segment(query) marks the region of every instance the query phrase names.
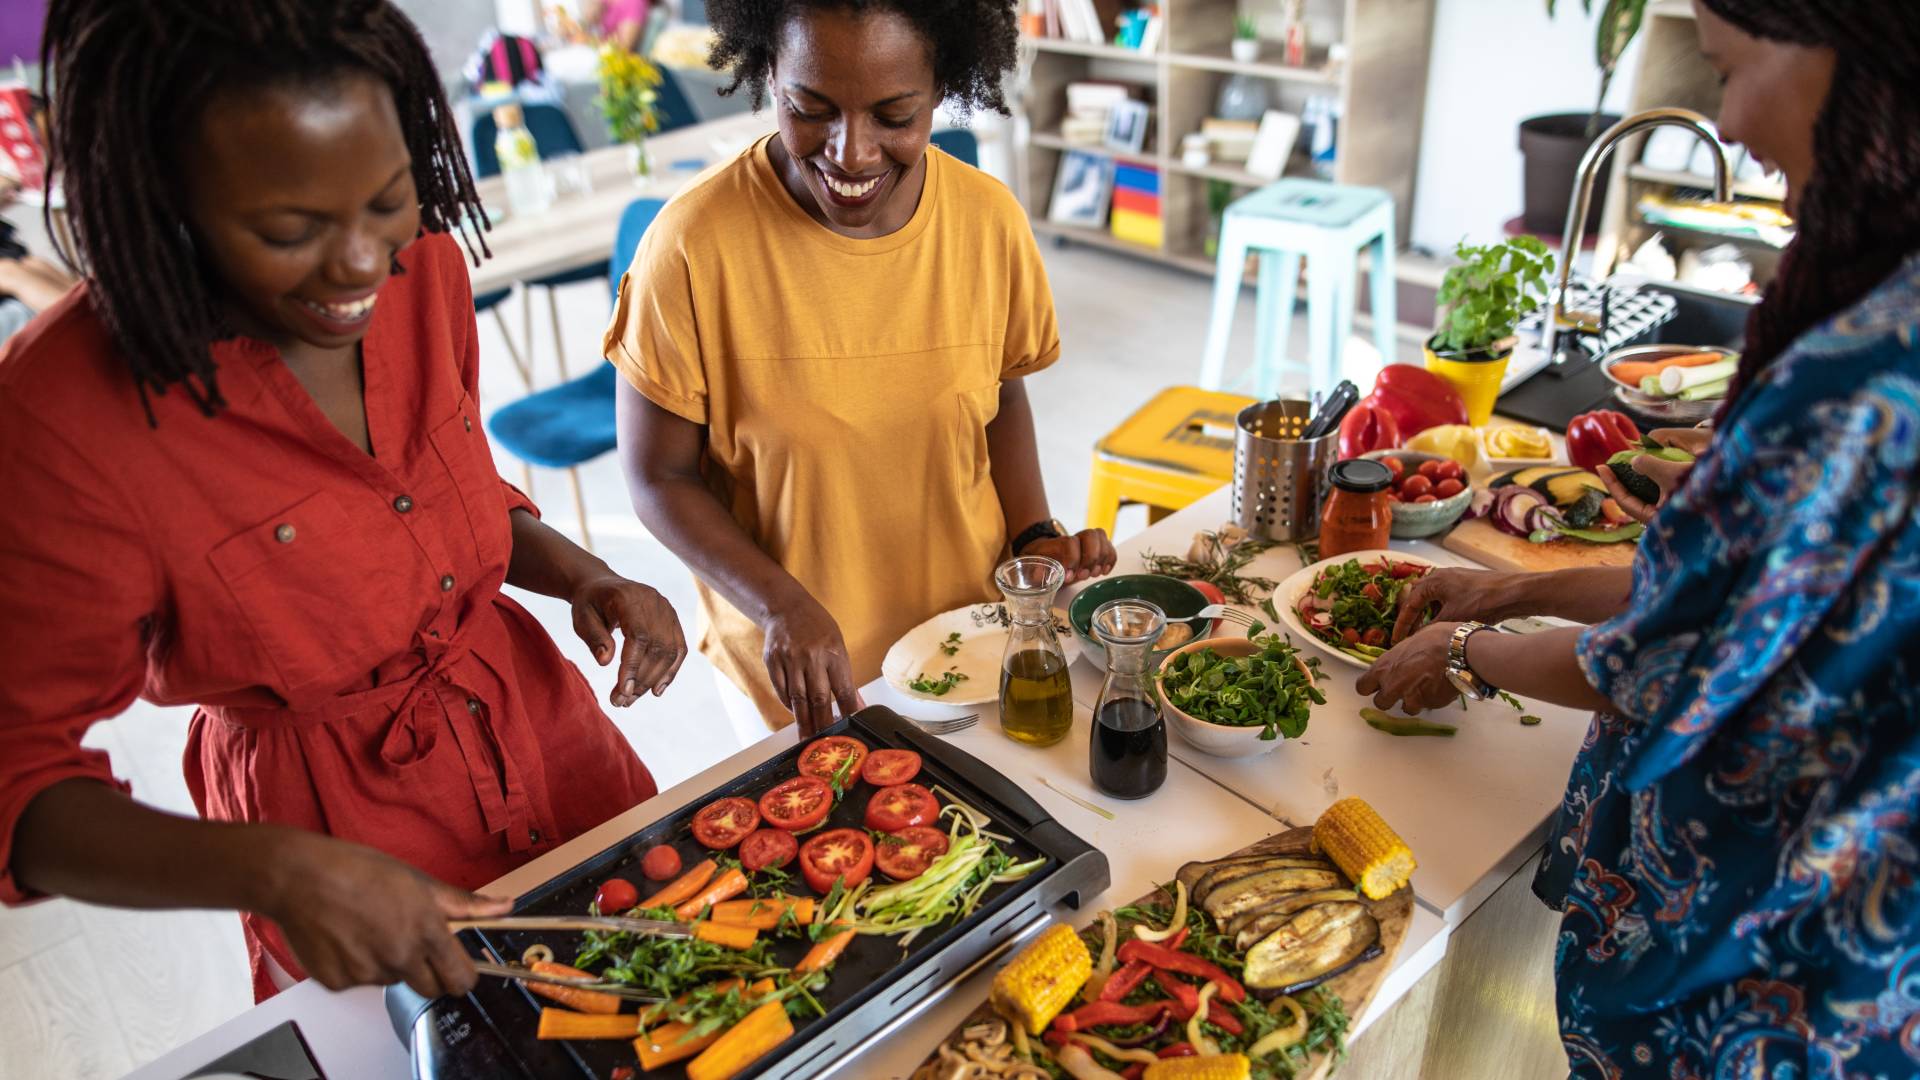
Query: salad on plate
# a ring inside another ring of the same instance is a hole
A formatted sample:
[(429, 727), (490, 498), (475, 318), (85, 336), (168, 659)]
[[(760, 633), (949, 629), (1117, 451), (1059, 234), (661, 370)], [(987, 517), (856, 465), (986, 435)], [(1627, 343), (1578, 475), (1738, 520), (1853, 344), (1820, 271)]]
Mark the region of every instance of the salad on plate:
[(1380, 556), (1364, 560), (1357, 558), (1327, 566), (1316, 574), (1308, 588), (1296, 600), (1294, 613), (1308, 632), (1335, 650), (1368, 664), (1387, 652), (1400, 598), (1406, 587), (1432, 569), (1427, 564)]

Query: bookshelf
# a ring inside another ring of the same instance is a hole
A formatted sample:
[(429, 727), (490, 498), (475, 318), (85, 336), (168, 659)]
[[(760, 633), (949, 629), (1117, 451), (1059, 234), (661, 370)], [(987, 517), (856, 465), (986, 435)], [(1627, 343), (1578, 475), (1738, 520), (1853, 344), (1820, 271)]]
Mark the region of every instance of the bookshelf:
[[(1394, 196), (1401, 244), (1408, 236), (1424, 109), (1435, 0), (1308, 0), (1304, 8), (1309, 42), (1308, 63), (1297, 68), (1282, 63), (1284, 28), (1281, 0), (1157, 0), (1163, 22), (1158, 47), (1151, 51), (1051, 37), (1023, 37), (1023, 89), (1016, 102), (1015, 186), (1038, 234), (1159, 261), (1209, 275), (1215, 264), (1205, 251), (1213, 228), (1207, 189), (1216, 180), (1231, 185), (1235, 198), (1269, 182), (1228, 161), (1192, 168), (1181, 161), (1180, 141), (1211, 115), (1223, 81), (1237, 75), (1267, 81), (1274, 108), (1300, 115), (1309, 96), (1327, 96), (1337, 101), (1341, 116), (1334, 175), (1337, 182), (1381, 187)], [(1159, 172), (1164, 240), (1157, 248), (1128, 243), (1103, 230), (1049, 222), (1048, 209), (1062, 156), (1071, 149), (1152, 167)], [(1129, 83), (1152, 108), (1153, 124), (1141, 153), (1131, 154), (1096, 146), (1073, 146), (1060, 136), (1067, 84), (1091, 80)], [(1262, 55), (1249, 63), (1234, 59), (1229, 49), (1236, 14), (1254, 18), (1262, 39)], [(1312, 176), (1306, 145), (1311, 133), (1303, 131), (1284, 175)], [(1330, 47), (1344, 45), (1344, 63), (1331, 60)]]

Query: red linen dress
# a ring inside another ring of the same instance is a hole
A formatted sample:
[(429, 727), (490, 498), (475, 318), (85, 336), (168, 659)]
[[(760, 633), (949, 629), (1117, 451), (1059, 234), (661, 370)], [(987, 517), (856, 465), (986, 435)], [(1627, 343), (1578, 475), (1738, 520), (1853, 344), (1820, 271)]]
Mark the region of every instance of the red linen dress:
[[(106, 755), (80, 746), (85, 729), (143, 697), (160, 705), (197, 704), (183, 767), (198, 810), (209, 819), (296, 825), (381, 849), (459, 887), (475, 888), (656, 793), (652, 778), (542, 627), (501, 590), (511, 552), (509, 510), (533, 504), (497, 476), (478, 410), (475, 324), (462, 251), (448, 236), (426, 236), (400, 254), (405, 272), (383, 287), (362, 349), (371, 457), (333, 427), (271, 346), (241, 338), (213, 346), (227, 408), (209, 419), (180, 391), (152, 397), (156, 429), (81, 285), (0, 352), (0, 880), (0, 902), (32, 899), (11, 873), (13, 831), (25, 806), (50, 784), (77, 776), (115, 784)], [(270, 921), (243, 914), (258, 997), (270, 996), (261, 950), (295, 976), (303, 974)]]

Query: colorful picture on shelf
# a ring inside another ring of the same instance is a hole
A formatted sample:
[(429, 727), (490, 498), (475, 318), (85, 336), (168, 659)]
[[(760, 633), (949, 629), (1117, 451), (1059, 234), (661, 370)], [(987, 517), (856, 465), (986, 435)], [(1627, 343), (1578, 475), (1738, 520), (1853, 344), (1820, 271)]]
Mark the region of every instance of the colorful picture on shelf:
[(1107, 148), (1122, 152), (1138, 154), (1143, 150), (1151, 115), (1148, 106), (1143, 102), (1127, 99), (1116, 102), (1109, 111), (1104, 141)]
[(1112, 193), (1114, 174), (1114, 163), (1110, 158), (1082, 151), (1068, 151), (1062, 154), (1048, 214), (1049, 220), (1055, 223), (1099, 229), (1105, 225)]

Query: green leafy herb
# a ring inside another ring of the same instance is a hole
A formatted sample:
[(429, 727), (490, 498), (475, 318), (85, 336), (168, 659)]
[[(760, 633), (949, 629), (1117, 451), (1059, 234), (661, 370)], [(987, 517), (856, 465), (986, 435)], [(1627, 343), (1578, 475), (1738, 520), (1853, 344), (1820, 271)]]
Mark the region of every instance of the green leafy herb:
[(1260, 554), (1273, 546), (1270, 542), (1247, 539), (1229, 546), (1215, 533), (1200, 533), (1205, 543), (1204, 556), (1198, 561), (1149, 553), (1142, 554), (1143, 562), (1151, 572), (1178, 578), (1205, 581), (1215, 586), (1230, 600), (1239, 604), (1253, 604), (1256, 592), (1263, 595), (1271, 592), (1277, 582), (1271, 579), (1240, 573)]
[[(1296, 611), (1299, 621), (1316, 637), (1335, 648), (1371, 663), (1387, 650), (1402, 593), (1426, 571), (1424, 567), (1383, 558), (1377, 563), (1364, 564), (1353, 558), (1320, 571)], [(1413, 573), (1396, 577), (1394, 570), (1416, 567)]]
[(1517, 712), (1524, 712), (1524, 706), (1520, 700), (1512, 694), (1505, 691), (1496, 691), (1497, 695), (1500, 700), (1507, 704)]
[(950, 634), (940, 646), (941, 653), (949, 657), (955, 656), (960, 651), (961, 643), (961, 635), (957, 631)]
[(791, 1016), (799, 1019), (809, 1013), (822, 1017), (826, 1011), (812, 994), (827, 986), (828, 972), (820, 971), (803, 975), (783, 974), (774, 976), (775, 988), (770, 994), (748, 997), (746, 985), (735, 985), (724, 989), (717, 983), (700, 986), (671, 1001), (653, 1005), (642, 1011), (641, 1026), (650, 1028), (667, 1020), (687, 1024), (692, 1028), (681, 1037), (681, 1041), (699, 1038), (735, 1025), (754, 1009), (771, 1001), (781, 1001)]
[(1248, 657), (1225, 657), (1210, 647), (1181, 655), (1163, 666), (1157, 677), (1165, 700), (1189, 715), (1205, 722), (1238, 727), (1261, 727), (1260, 740), (1301, 737), (1307, 727), (1312, 706), (1326, 703), (1325, 695), (1313, 685), (1309, 667), (1304, 666), (1293, 643), (1275, 634), (1255, 640), (1259, 650)]
[[(638, 987), (667, 999), (714, 979), (737, 976), (752, 980), (776, 969), (768, 941), (759, 941), (746, 950), (736, 950), (692, 938), (673, 938), (623, 932), (587, 931), (573, 966), (598, 973), (602, 978)], [(652, 918), (662, 913), (649, 913)]]
[(968, 681), (970, 677), (950, 667), (938, 680), (930, 679), (925, 672), (909, 682), (909, 687), (914, 691), (935, 696), (944, 696), (962, 682)]
[(1432, 346), (1436, 354), (1462, 356), (1503, 352), (1515, 336), (1520, 319), (1545, 304), (1546, 283), (1554, 265), (1554, 256), (1540, 239), (1524, 234), (1496, 244), (1477, 247), (1460, 241), (1454, 253), (1461, 262), (1446, 271), (1437, 300), (1442, 310)]
[(784, 896), (792, 891), (793, 876), (782, 867), (768, 866), (757, 871), (747, 872), (749, 898), (770, 898)]

